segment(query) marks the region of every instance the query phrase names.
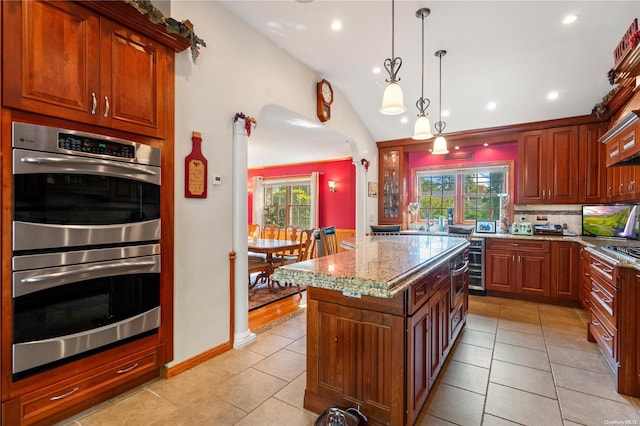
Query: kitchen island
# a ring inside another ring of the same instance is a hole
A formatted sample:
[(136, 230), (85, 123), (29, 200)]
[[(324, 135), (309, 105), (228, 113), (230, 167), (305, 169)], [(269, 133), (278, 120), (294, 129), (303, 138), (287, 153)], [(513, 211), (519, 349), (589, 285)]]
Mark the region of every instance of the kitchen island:
[(466, 319), (468, 300), (466, 252), (469, 244), (466, 239), (443, 236), (376, 236), (353, 239), (346, 244), (354, 249), (329, 256), (277, 268), (272, 278), (284, 282), (294, 282), (307, 285), (307, 376), (304, 407), (320, 414), (330, 407), (359, 407), (368, 418), (368, 424), (401, 425), (414, 423), (445, 360)]

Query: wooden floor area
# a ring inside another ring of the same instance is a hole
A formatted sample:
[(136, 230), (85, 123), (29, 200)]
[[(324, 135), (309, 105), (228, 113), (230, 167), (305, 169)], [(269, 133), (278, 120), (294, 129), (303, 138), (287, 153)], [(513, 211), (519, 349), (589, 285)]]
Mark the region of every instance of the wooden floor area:
[(302, 295), (296, 294), (267, 305), (249, 312), (249, 329), (253, 331), (269, 323), (296, 311), (306, 307), (306, 291), (302, 291)]

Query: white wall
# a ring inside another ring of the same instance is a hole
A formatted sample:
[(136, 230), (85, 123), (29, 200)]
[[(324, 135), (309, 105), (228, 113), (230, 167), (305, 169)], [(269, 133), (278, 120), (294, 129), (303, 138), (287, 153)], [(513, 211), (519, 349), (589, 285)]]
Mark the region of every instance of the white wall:
[[(319, 80), (318, 74), (291, 57), (252, 29), (216, 2), (173, 0), (171, 4), (171, 17), (180, 20), (190, 19), (197, 33), (207, 44), (194, 65), (188, 51), (176, 54), (176, 141), (175, 259), (174, 364), (199, 354), (228, 340), (230, 307), (228, 254), (232, 249), (232, 221), (246, 222), (247, 212), (232, 212), (232, 121), (235, 113), (241, 112), (257, 118), (263, 105), (276, 103), (309, 118), (315, 117), (315, 83)], [(203, 140), (203, 153), (208, 160), (209, 175), (222, 176), (222, 186), (209, 186), (207, 199), (184, 199), (184, 157), (191, 151), (191, 131), (201, 131)], [(350, 106), (342, 96), (337, 96), (332, 111), (332, 119), (327, 125), (351, 138), (358, 144), (360, 152), (372, 161), (367, 180), (377, 181), (377, 150), (374, 142)], [(366, 205), (376, 206), (375, 199), (370, 198)], [(373, 206), (370, 213), (378, 215)]]

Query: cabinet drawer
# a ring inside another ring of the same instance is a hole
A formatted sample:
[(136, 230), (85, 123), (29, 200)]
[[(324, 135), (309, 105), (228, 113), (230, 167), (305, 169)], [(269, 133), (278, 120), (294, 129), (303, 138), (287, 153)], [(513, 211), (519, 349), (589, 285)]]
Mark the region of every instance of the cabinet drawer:
[(449, 278), (449, 263), (445, 263), (437, 268), (411, 287), (409, 291), (409, 313), (412, 314), (430, 298), (439, 287), (446, 283)]
[(549, 252), (550, 248), (549, 241), (541, 240), (506, 239), (502, 239), (486, 238), (486, 249), (507, 250), (528, 251), (545, 252)]
[(589, 255), (589, 263), (591, 267), (591, 270), (595, 272), (600, 275), (609, 282), (611, 286), (615, 286), (614, 279), (615, 270), (615, 266), (594, 254)]
[(600, 315), (600, 312), (592, 307), (590, 313), (589, 331), (598, 344), (610, 365), (614, 366), (616, 363), (616, 357), (617, 355), (615, 351), (616, 345), (617, 335), (616, 331), (608, 328), (605, 322)]
[(123, 359), (107, 364), (103, 368), (94, 370), (76, 381), (71, 379), (22, 396), (20, 401), (21, 415), (21, 424), (28, 424), (43, 420), (55, 413), (73, 406), (95, 396), (108, 389), (123, 384), (127, 381), (155, 370), (159, 367), (158, 348), (152, 348)]
[(450, 314), (450, 330), (452, 342), (456, 338), (460, 330), (460, 329), (464, 322), (465, 310), (465, 303), (459, 303), (453, 310)]
[(604, 315), (606, 320), (607, 320), (615, 327), (617, 328), (615, 303), (616, 295), (615, 289), (596, 275), (592, 275), (590, 282), (591, 286), (590, 293), (590, 300), (593, 305), (597, 305), (599, 309)]

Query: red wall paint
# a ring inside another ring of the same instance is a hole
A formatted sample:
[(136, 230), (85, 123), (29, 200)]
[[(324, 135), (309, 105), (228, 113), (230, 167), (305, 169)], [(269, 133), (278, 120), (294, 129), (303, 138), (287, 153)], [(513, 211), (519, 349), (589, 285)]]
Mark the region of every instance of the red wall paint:
[[(273, 177), (280, 177), (310, 174), (315, 171), (320, 173), (319, 180), (319, 226), (335, 226), (340, 229), (355, 229), (355, 190), (356, 174), (352, 159), (304, 164), (288, 166), (253, 169), (248, 170), (248, 179), (249, 183), (254, 176)], [(252, 213), (253, 209), (252, 200), (253, 192), (248, 193), (248, 223), (252, 223)], [(329, 189), (328, 184), (329, 179), (336, 182), (336, 192), (332, 193)]]
[[(446, 161), (444, 155), (434, 155), (428, 152), (414, 153), (409, 154), (408, 165), (409, 174), (413, 168), (434, 166), (445, 166), (449, 168), (462, 167), (470, 167), (477, 163), (514, 160), (514, 196), (517, 201), (517, 168), (518, 150), (517, 142), (504, 143), (487, 146), (464, 148), (455, 151), (450, 149), (450, 152), (473, 152), (473, 160)], [(409, 194), (412, 188), (411, 176), (408, 176)]]

